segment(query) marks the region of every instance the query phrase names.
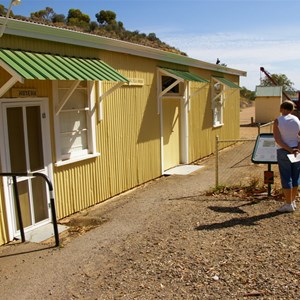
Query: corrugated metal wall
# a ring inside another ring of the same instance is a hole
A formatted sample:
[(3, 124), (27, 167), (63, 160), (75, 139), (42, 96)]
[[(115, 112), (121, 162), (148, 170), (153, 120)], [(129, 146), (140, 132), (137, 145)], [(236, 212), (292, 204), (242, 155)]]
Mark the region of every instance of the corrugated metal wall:
[(190, 105), (191, 108), (188, 114), (189, 122), (189, 161), (191, 162), (208, 155), (212, 153), (213, 146), (211, 142), (212, 137), (213, 133), (211, 129), (212, 127), (212, 114), (210, 96), (209, 89), (211, 84), (196, 83), (192, 82), (191, 85), (191, 94), (195, 93), (199, 88), (201, 88), (200, 92), (190, 99)]
[[(122, 54), (52, 43), (34, 40), (35, 51), (41, 51), (52, 48), (52, 52), (71, 55), (80, 53), (84, 57), (98, 57), (116, 69), (125, 76), (129, 78), (144, 79), (144, 86), (131, 86), (125, 85), (107, 97), (103, 99), (103, 120), (97, 121), (96, 128), (97, 151), (102, 154), (98, 157), (54, 168), (54, 186), (58, 218), (61, 218), (88, 207), (157, 177), (161, 175), (160, 117), (157, 112), (157, 68), (160, 63), (150, 59), (136, 57), (128, 54)], [(224, 127), (212, 129), (212, 114), (209, 87), (209, 83), (195, 96), (191, 100), (191, 109), (189, 113), (189, 158), (190, 162), (211, 154), (214, 150), (215, 135), (219, 134), (223, 138), (237, 138), (239, 134), (239, 91), (234, 92), (226, 102), (224, 116)], [(51, 136), (53, 156), (53, 162), (55, 162), (55, 149), (53, 123), (53, 111), (51, 83), (46, 81), (42, 82), (26, 81), (25, 87), (37, 88), (39, 96), (48, 96), (51, 116)], [(20, 49), (32, 50), (33, 39), (21, 40), (11, 37), (5, 40), (5, 46)], [(189, 70), (205, 78), (210, 79), (210, 71), (201, 70)], [(1, 225), (0, 238), (0, 243), (6, 241), (5, 227)], [(4, 208), (0, 206), (0, 225), (5, 224)], [(192, 93), (204, 84), (198, 83), (191, 83), (191, 89)], [(112, 83), (103, 83), (103, 91), (111, 87)], [(168, 65), (167, 67), (177, 67)]]
[[(107, 63), (113, 66), (119, 64), (123, 67), (117, 69), (125, 76), (129, 78), (141, 78), (145, 81), (143, 86), (134, 86), (124, 85), (103, 100), (103, 120), (97, 122), (97, 151), (101, 153), (100, 157), (67, 166), (56, 168), (55, 177), (55, 183), (59, 217), (65, 216), (114, 196), (161, 175), (160, 163), (160, 130), (159, 117), (157, 113), (156, 96), (156, 78), (154, 79), (156, 72), (155, 62), (148, 60), (137, 62), (133, 56), (116, 54), (106, 53), (100, 57)], [(104, 92), (117, 83), (102, 82), (102, 87)], [(143, 71), (136, 70), (132, 66), (142, 64)]]
[[(223, 121), (224, 125), (213, 129), (213, 116), (210, 91), (210, 84), (192, 83), (191, 84), (191, 95), (200, 88), (203, 87), (200, 92), (191, 98), (191, 109), (189, 113), (189, 163), (211, 154), (215, 151), (215, 139), (218, 134), (221, 139), (235, 139), (239, 138), (239, 121), (240, 99), (240, 93), (239, 89), (227, 89), (225, 93), (225, 103), (223, 113)], [(236, 78), (227, 78), (235, 82), (236, 82)]]

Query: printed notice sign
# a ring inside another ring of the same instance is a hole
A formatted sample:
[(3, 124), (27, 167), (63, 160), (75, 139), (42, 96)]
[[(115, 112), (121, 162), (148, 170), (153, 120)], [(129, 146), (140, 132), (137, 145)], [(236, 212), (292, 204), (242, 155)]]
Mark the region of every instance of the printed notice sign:
[(277, 151), (278, 147), (276, 144), (273, 134), (264, 133), (259, 135), (258, 134), (256, 141), (254, 149), (252, 155), (252, 162), (257, 163), (267, 163), (276, 164), (277, 162)]

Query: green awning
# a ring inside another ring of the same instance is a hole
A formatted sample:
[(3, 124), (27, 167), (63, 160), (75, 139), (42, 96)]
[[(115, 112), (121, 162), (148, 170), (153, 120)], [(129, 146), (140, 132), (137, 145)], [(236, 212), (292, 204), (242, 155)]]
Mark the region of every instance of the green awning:
[(213, 76), (215, 79), (221, 82), (230, 88), (236, 88), (240, 89), (242, 88), (238, 85), (229, 80), (224, 78), (224, 77)]
[(191, 81), (205, 83), (209, 83), (209, 81), (195, 74), (185, 71), (176, 70), (167, 68), (160, 68), (163, 70), (176, 76), (188, 81)]
[(3, 62), (11, 68), (24, 79), (55, 80), (71, 80), (92, 81), (96, 80), (103, 81), (128, 82), (130, 81), (114, 69), (102, 61), (98, 59), (71, 57), (49, 54), (38, 53), (4, 49), (0, 49), (0, 67)]

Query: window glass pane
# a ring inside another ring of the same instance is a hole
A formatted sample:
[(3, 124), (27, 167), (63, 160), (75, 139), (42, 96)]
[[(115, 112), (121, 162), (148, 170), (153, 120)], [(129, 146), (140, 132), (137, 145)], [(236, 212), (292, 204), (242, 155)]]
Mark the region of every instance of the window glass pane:
[(81, 131), (83, 132), (79, 132), (72, 134), (65, 134), (61, 135), (61, 146), (62, 154), (71, 154), (69, 153), (85, 150), (88, 148), (87, 145), (87, 131)]
[[(32, 225), (31, 214), (30, 204), (28, 186), (28, 180), (20, 182), (17, 183), (19, 199), (20, 203), (22, 219), (23, 224), (24, 228), (29, 226)], [(16, 201), (14, 201), (15, 208), (16, 226), (18, 231), (20, 228), (17, 212), (16, 203)]]
[(62, 133), (71, 132), (79, 130), (86, 129), (87, 127), (86, 112), (84, 111), (73, 111), (69, 112), (61, 112), (59, 117), (60, 119), (60, 132)]
[(214, 125), (218, 125), (222, 123), (222, 106), (219, 101), (216, 101), (215, 105), (214, 114)]
[(26, 108), (27, 118), (28, 141), (29, 150), (30, 166), (30, 171), (36, 171), (44, 168), (43, 146), (42, 145), (42, 134), (41, 123), (40, 106), (30, 106)]
[[(61, 154), (64, 159), (68, 158), (72, 156), (84, 155), (88, 153), (89, 151), (88, 131), (90, 127), (90, 116), (88, 111), (89, 107), (89, 99), (87, 82), (81, 82), (64, 105), (59, 115), (59, 122), (60, 144)], [(59, 82), (59, 98), (60, 100), (72, 85), (73, 81), (64, 81), (63, 83)]]
[(36, 223), (48, 218), (47, 196), (46, 191), (46, 184), (44, 179), (40, 177), (35, 177), (31, 179), (32, 185), (33, 202), (34, 210), (35, 221)]
[(9, 140), (9, 149), (11, 165), (11, 172), (27, 172), (26, 161), (26, 155), (24, 137), (23, 115), (21, 107), (12, 107), (7, 109), (7, 124)]

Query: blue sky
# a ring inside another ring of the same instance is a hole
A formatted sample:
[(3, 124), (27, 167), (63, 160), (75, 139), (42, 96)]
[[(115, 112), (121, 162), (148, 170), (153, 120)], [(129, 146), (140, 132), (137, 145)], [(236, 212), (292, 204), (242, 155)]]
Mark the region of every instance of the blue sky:
[[(255, 91), (255, 86), (259, 85), (261, 76), (260, 70), (261, 66), (271, 73), (284, 74), (294, 83), (294, 87), (300, 90), (300, 0), (84, 0), (22, 0), (21, 5), (13, 7), (14, 14), (28, 16), (33, 12), (49, 7), (53, 8), (56, 13), (67, 15), (70, 8), (80, 9), (84, 13), (89, 15), (91, 20), (95, 20), (95, 14), (102, 10), (113, 10), (117, 16), (117, 21), (121, 21), (127, 30), (136, 30), (147, 34), (153, 32), (164, 42), (179, 49), (184, 52), (190, 57), (212, 63), (218, 58), (229, 67), (245, 71), (249, 74), (241, 79), (241, 85)], [(0, 0), (0, 3), (7, 7), (11, 1), (8, 0)]]

